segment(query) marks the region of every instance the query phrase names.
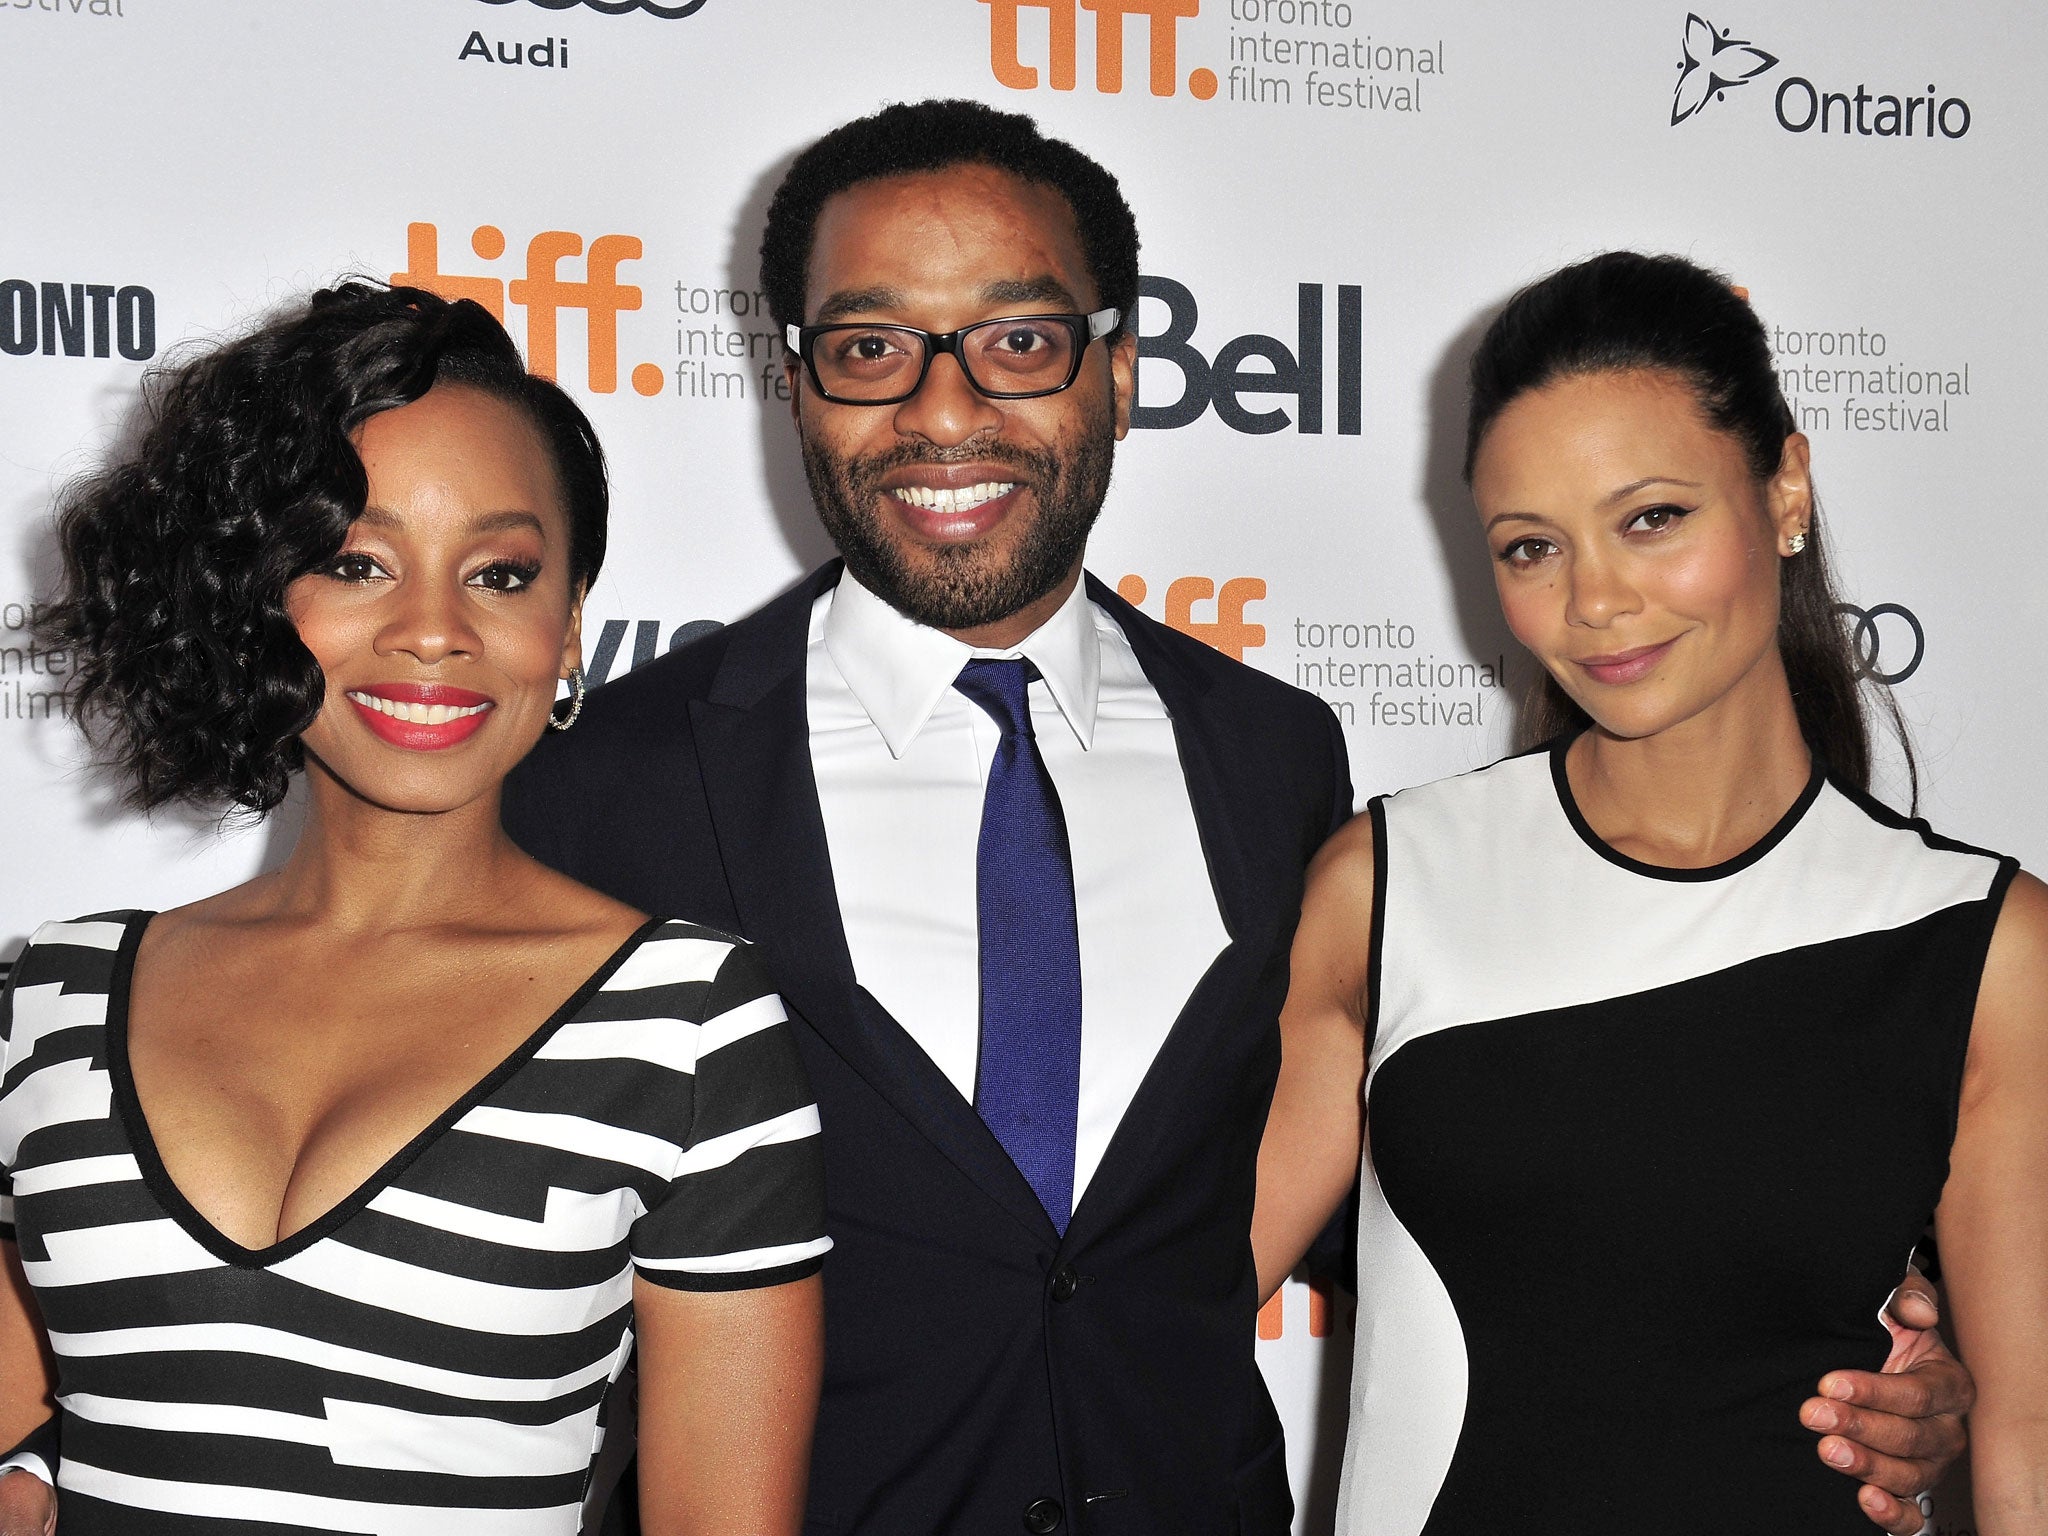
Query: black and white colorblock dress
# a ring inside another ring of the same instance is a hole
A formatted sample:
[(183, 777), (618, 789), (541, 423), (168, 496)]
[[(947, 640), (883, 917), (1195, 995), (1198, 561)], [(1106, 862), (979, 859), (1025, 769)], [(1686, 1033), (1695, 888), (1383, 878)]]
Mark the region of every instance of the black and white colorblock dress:
[(1975, 995), (2012, 862), (1944, 839), (1818, 774), (1776, 827), (1744, 855), (1712, 868), (1673, 870), (1638, 863), (1600, 842), (1574, 804), (1558, 746), (1372, 802), (1377, 878), (1356, 1365), (1338, 1530), (1348, 1536), (1497, 1536), (1507, 1530), (1597, 1536), (1724, 1536), (1730, 1507), (1759, 1529), (1813, 1536), (1868, 1536), (1854, 1481), (1824, 1467), (1796, 1411), (1829, 1369), (1878, 1367), (1890, 1345), (1879, 1315), (1944, 1186)]
[(0, 1103), (0, 1235), (14, 1239), (58, 1358), (65, 1431), (59, 1486), (66, 1535), (313, 1531), (408, 1536), (567, 1536), (575, 1530), (611, 1387), (631, 1353), (633, 1276), (688, 1290), (776, 1284), (815, 1272), (825, 1251), (818, 1116), (780, 1006), (753, 951), (724, 935), (673, 920), (648, 923), (502, 1065), (325, 1217), (272, 1248), (246, 1250), (213, 1228), (172, 1186), (149, 1135), (126, 1064), (129, 975), (149, 915), (124, 912), (43, 927), (15, 965), (6, 999)]

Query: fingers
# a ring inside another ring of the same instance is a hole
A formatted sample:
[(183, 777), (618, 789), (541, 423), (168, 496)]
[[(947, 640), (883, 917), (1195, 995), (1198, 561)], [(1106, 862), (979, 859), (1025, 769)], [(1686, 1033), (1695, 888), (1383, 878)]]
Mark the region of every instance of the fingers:
[(1859, 1501), (1867, 1516), (1883, 1529), (1911, 1536), (1920, 1530), (1924, 1519), (1912, 1497), (1931, 1488), (1963, 1450), (1966, 1440), (1960, 1417), (1974, 1393), (1968, 1377), (1955, 1362), (1942, 1358), (1897, 1375), (1837, 1371), (1822, 1380), (1825, 1396), (1809, 1399), (1801, 1408), (1801, 1423), (1823, 1435), (1816, 1449), (1826, 1465), (1868, 1485), (1859, 1492)]
[(1832, 1469), (1901, 1498), (1911, 1498), (1932, 1487), (1946, 1469), (1947, 1462), (1887, 1455), (1838, 1435), (1827, 1435), (1819, 1443), (1817, 1449), (1822, 1460)]
[(1914, 1495), (1930, 1489), (1964, 1450), (1967, 1438), (1959, 1418), (1943, 1415), (1921, 1418), (1905, 1418), (1858, 1408), (1836, 1400), (1810, 1399), (1801, 1408), (1801, 1422), (1824, 1436), (1818, 1447), (1823, 1461), (1840, 1472), (1901, 1495)]
[(1963, 1415), (1974, 1405), (1975, 1383), (1967, 1370), (1944, 1350), (1925, 1357), (1905, 1371), (1891, 1372), (1836, 1371), (1822, 1378), (1819, 1387), (1820, 1397), (1882, 1414), (1909, 1419)]
[(1940, 1316), (1939, 1302), (1933, 1286), (1917, 1268), (1909, 1267), (1904, 1278), (1888, 1302), (1887, 1311), (1891, 1319), (1902, 1327), (1914, 1330), (1927, 1330), (1936, 1327)]
[(1879, 1488), (1866, 1486), (1859, 1491), (1859, 1505), (1868, 1518), (1879, 1528), (1896, 1536), (1916, 1536), (1925, 1526), (1925, 1515), (1916, 1500), (1901, 1499)]
[(55, 1493), (49, 1486), (27, 1471), (15, 1469), (0, 1475), (0, 1536), (48, 1536), (55, 1528)]
[(1869, 1411), (1829, 1399), (1813, 1398), (1804, 1403), (1799, 1417), (1806, 1428), (1839, 1441), (1847, 1449), (1847, 1459), (1836, 1459), (1824, 1454), (1830, 1465), (1868, 1481), (1886, 1481), (1870, 1476), (1859, 1456), (1884, 1457), (1900, 1462), (1922, 1464), (1933, 1472), (1924, 1482), (1885, 1483), (1899, 1492), (1917, 1493), (1964, 1448), (1965, 1436), (1959, 1424), (1951, 1418), (1914, 1419)]

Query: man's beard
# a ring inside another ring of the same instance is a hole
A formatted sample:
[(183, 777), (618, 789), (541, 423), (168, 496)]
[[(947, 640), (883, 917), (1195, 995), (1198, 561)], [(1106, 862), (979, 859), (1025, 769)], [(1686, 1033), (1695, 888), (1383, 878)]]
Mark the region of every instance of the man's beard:
[[(1055, 589), (1077, 565), (1108, 489), (1116, 437), (1107, 415), (1098, 428), (1093, 422), (1055, 449), (1034, 453), (1001, 441), (971, 442), (953, 450), (906, 444), (872, 457), (843, 459), (806, 437), (802, 441), (803, 463), (820, 518), (856, 581), (918, 623), (945, 630), (970, 630), (1009, 618)], [(1031, 484), (1037, 512), (1007, 560), (980, 544), (926, 546), (927, 563), (912, 563), (884, 529), (877, 505), (883, 476), (908, 464), (997, 463), (1015, 467)]]

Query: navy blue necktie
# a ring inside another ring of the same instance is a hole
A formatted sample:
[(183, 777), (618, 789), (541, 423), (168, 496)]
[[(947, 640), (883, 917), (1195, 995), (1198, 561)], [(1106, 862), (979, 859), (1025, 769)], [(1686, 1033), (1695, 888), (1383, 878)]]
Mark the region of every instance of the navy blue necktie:
[(981, 1012), (975, 1107), (1029, 1182), (1057, 1229), (1064, 1235), (1072, 1210), (1081, 1040), (1081, 976), (1074, 881), (1066, 827), (1056, 790), (1040, 756), (1030, 719), (1027, 690), (1037, 671), (1023, 660), (973, 660), (953, 685), (992, 717), (1002, 732), (986, 787), (978, 847), (977, 886)]

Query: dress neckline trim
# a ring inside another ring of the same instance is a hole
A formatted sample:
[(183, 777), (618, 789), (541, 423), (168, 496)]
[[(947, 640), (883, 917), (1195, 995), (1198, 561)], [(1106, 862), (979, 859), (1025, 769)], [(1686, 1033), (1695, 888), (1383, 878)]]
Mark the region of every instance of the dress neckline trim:
[(265, 1269), (308, 1249), (338, 1231), (397, 1179), (472, 1109), (489, 1098), (583, 1008), (645, 940), (670, 920), (655, 916), (641, 925), (539, 1026), (489, 1072), (397, 1150), (350, 1193), (311, 1222), (271, 1245), (251, 1249), (230, 1238), (191, 1204), (165, 1167), (136, 1090), (129, 1055), (129, 1017), (134, 969), (141, 941), (156, 911), (132, 912), (115, 961), (105, 1025), (107, 1058), (115, 1110), (147, 1187), (174, 1222), (211, 1254), (234, 1268)]
[(1567, 750), (1580, 733), (1574, 732), (1558, 737), (1549, 748), (1550, 774), (1559, 804), (1575, 833), (1590, 849), (1611, 864), (1646, 878), (1685, 883), (1707, 882), (1727, 878), (1753, 866), (1785, 840), (1816, 801), (1827, 780), (1822, 764), (1814, 756), (1807, 785), (1774, 825), (1747, 849), (1720, 863), (1698, 867), (1662, 866), (1633, 858), (1610, 845), (1596, 833), (1581, 811), (1569, 782), (1566, 761)]

